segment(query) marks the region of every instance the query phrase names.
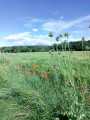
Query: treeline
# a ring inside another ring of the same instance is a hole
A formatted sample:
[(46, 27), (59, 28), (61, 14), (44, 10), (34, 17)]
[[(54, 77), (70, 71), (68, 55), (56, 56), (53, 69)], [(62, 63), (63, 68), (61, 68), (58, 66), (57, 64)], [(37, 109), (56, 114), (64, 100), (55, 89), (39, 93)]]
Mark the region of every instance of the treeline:
[[(34, 46), (18, 46), (4, 47), (0, 48), (1, 53), (2, 52), (4, 52), (7, 53), (5, 52), (12, 53), (27, 52), (47, 52), (52, 49), (54, 49), (56, 52), (57, 48), (57, 44), (53, 44), (53, 46), (36, 46), (38, 45)], [(69, 44), (70, 48), (70, 50), (75, 51), (82, 51), (82, 41), (78, 41), (74, 42), (70, 42)], [(64, 43), (58, 44), (58, 49), (59, 51), (64, 50), (68, 50), (68, 43), (66, 42), (62, 42)], [(90, 40), (86, 41), (85, 40), (83, 46), (84, 50), (88, 50), (89, 52), (90, 48)]]

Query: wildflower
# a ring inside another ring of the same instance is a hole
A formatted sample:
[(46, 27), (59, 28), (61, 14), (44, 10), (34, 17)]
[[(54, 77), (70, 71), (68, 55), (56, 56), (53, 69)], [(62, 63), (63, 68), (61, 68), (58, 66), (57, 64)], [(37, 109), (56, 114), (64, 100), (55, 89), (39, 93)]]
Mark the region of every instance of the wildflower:
[(33, 65), (34, 67), (36, 66), (34, 65)]
[(38, 72), (38, 69), (35, 70)]
[(8, 65), (6, 65), (5, 68), (8, 68)]
[(43, 71), (43, 73), (47, 74), (47, 72)]
[(81, 98), (83, 95), (84, 94), (81, 94)]
[(82, 83), (79, 83), (80, 86)]
[(87, 89), (87, 87), (83, 87), (83, 89)]
[(3, 101), (1, 98), (1, 103)]
[(0, 70), (1, 72), (1, 68)]
[(48, 74), (50, 73), (49, 71)]
[(67, 81), (68, 84), (70, 84), (70, 81)]
[(90, 101), (90, 98), (86, 99)]
[(34, 68), (35, 70), (35, 67)]
[(53, 65), (55, 69), (56, 65), (56, 64)]
[(49, 37), (53, 37), (53, 33), (51, 31), (49, 34)]
[(33, 68), (31, 68), (31, 72), (33, 72)]
[(33, 75), (35, 76), (36, 74), (34, 71)]
[(56, 39), (56, 41), (59, 41), (59, 36), (57, 36)]
[(46, 73), (45, 77), (47, 78), (48, 76)]
[(43, 77), (43, 75), (39, 75), (42, 77)]
[(28, 72), (28, 75), (31, 75), (31, 72)]
[(19, 65), (19, 68), (22, 69), (22, 67), (23, 66)]

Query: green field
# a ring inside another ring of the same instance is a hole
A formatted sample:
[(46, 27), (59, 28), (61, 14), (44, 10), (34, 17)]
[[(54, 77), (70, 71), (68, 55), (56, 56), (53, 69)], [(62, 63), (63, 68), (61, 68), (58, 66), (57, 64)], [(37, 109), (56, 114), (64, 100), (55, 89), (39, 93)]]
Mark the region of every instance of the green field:
[(19, 53), (0, 53), (0, 120), (57, 120), (58, 117), (59, 119), (60, 120), (89, 120), (90, 118), (89, 108), (90, 106), (90, 95), (89, 97), (90, 91), (89, 87), (90, 85), (90, 52), (77, 52), (79, 51), (71, 53), (72, 52), (61, 52), (58, 56), (57, 52), (53, 53), (53, 57), (49, 52), (41, 52)]

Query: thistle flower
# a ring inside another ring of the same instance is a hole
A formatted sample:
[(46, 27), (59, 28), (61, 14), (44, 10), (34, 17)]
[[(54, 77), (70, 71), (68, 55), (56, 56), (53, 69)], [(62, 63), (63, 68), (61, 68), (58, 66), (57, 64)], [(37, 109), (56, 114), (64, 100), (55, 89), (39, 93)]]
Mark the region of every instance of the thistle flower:
[(59, 41), (59, 36), (57, 36), (56, 39), (56, 41)]
[(51, 31), (49, 34), (49, 37), (53, 37), (53, 33)]
[(82, 39), (83, 42), (85, 40), (85, 36), (83, 36)]
[[(67, 37), (67, 42), (68, 40), (68, 36), (71, 35), (67, 32), (63, 35)], [(68, 48), (70, 51), (69, 45), (69, 41), (68, 44)]]
[(56, 64), (52, 65), (56, 67)]

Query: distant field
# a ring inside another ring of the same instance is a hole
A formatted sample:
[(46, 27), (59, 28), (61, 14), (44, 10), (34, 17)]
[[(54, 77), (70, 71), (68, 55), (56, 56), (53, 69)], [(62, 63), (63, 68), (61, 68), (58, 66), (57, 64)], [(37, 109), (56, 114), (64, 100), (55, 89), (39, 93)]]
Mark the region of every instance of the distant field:
[(59, 55), (55, 52), (52, 53), (46, 52), (14, 53), (0, 53), (0, 120), (55, 120), (57, 117), (61, 120), (89, 120), (90, 118), (89, 114), (90, 100), (90, 67), (90, 51), (86, 52), (82, 52), (76, 51), (78, 52), (60, 52)]

